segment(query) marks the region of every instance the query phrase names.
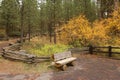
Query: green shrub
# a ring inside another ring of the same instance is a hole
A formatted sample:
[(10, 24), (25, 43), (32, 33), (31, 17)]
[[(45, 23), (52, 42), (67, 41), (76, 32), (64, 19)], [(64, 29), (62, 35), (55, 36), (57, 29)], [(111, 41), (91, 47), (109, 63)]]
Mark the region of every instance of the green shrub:
[(71, 46), (60, 44), (48, 44), (34, 43), (25, 43), (24, 46), (25, 44), (24, 48), (25, 46), (24, 50), (25, 49), (30, 53), (34, 54), (38, 56), (49, 56), (55, 53), (63, 52), (64, 51), (69, 50), (67, 49), (72, 47)]
[(69, 44), (75, 47), (81, 47), (81, 43), (80, 40), (73, 40), (75, 41), (71, 41)]

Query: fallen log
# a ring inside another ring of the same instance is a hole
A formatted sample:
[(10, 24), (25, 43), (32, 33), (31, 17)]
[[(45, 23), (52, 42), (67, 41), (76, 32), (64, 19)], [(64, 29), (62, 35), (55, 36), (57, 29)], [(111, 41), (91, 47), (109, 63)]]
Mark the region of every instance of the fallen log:
[(3, 57), (11, 60), (15, 60), (24, 62), (29, 63), (33, 63), (32, 60), (32, 59), (23, 58), (10, 56), (6, 55), (3, 56)]
[(17, 51), (11, 51), (10, 50), (3, 52), (3, 55), (2, 56), (9, 59), (23, 61), (23, 62), (32, 63), (37, 63), (45, 61), (50, 61), (50, 57), (46, 56), (37, 57), (37, 56), (30, 54), (26, 53), (26, 51), (25, 50)]
[(39, 57), (36, 57), (36, 59), (50, 59), (50, 57), (48, 56), (43, 56)]
[(17, 44), (11, 43), (10, 43), (8, 47), (4, 47), (3, 49), (3, 53), (2, 56), (8, 59), (21, 61), (29, 63), (36, 63), (45, 61), (49, 61), (50, 59), (50, 57), (46, 56), (37, 57), (37, 56), (27, 53), (27, 51), (23, 50), (20, 49), (21, 45), (20, 43), (15, 43)]
[(36, 57), (37, 56), (33, 55), (23, 52), (19, 51), (13, 51), (7, 50), (9, 51), (6, 51), (2, 54), (4, 55), (8, 55), (21, 57), (30, 58)]
[(3, 51), (9, 51), (7, 50), (15, 51), (19, 51), (21, 47), (21, 44), (17, 43), (18, 44), (13, 44), (9, 46), (2, 48)]
[(45, 61), (50, 61), (50, 57), (40, 56), (42, 57), (34, 57), (33, 59), (33, 63), (37, 63)]

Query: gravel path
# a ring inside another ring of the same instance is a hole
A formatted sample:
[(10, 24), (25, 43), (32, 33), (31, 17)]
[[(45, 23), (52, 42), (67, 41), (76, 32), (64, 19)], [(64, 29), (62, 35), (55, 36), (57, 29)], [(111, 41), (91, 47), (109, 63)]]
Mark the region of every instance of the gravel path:
[(120, 61), (118, 60), (114, 60), (102, 58), (93, 58), (91, 57), (90, 59), (90, 57), (86, 59), (86, 57), (84, 57), (79, 59), (78, 58), (76, 66), (71, 68), (71, 70), (69, 67), (68, 71), (65, 72), (55, 73), (51, 75), (54, 76), (52, 79), (49, 80), (120, 80)]
[(69, 68), (65, 71), (57, 71), (45, 73), (38, 75), (40, 74), (17, 74), (15, 75), (3, 73), (0, 74), (0, 80), (120, 80), (120, 62), (119, 60), (115, 60), (103, 58), (93, 57), (94, 56), (85, 57), (87, 56), (82, 56), (77, 59), (76, 64), (74, 67), (67, 67)]

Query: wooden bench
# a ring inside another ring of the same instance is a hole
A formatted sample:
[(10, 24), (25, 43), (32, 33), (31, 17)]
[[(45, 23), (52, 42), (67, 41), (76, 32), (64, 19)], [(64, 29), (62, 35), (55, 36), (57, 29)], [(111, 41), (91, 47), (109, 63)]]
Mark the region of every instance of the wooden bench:
[(67, 70), (66, 69), (68, 65), (72, 65), (73, 67), (74, 63), (74, 61), (77, 59), (74, 57), (72, 57), (71, 51), (67, 51), (67, 52), (58, 53), (53, 55), (53, 58), (54, 62), (53, 60), (52, 65), (54, 65), (54, 66), (63, 70)]

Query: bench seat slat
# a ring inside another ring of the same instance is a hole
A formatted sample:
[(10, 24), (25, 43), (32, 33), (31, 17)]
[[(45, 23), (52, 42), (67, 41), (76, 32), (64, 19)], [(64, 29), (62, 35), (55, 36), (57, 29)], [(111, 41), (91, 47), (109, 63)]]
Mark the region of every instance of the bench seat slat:
[(71, 57), (69, 58), (67, 58), (56, 62), (54, 63), (64, 65), (75, 60), (77, 59), (75, 57)]
[(72, 57), (71, 52), (69, 51), (66, 52), (54, 54), (54, 61), (58, 61), (63, 59)]

